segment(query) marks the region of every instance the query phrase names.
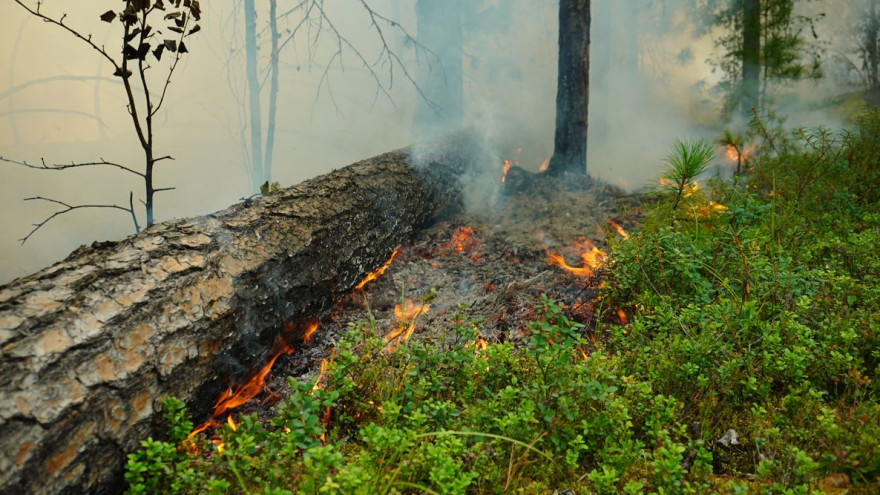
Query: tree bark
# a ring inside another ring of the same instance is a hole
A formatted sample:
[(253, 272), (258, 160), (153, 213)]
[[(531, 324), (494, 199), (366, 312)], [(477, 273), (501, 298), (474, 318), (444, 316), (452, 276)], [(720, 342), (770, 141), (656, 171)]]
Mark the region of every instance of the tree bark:
[(475, 148), (468, 139), (450, 138), (432, 150), (404, 150), (388, 153), (305, 182), (273, 196), (240, 203), (213, 215), (160, 223), (122, 241), (98, 243), (74, 251), (65, 261), (0, 287), (0, 493), (118, 493), (121, 489), (125, 453), (137, 448), (139, 440), (161, 433), (158, 410), (164, 397), (175, 396), (188, 402), (197, 415), (205, 415), (227, 384), (238, 383), (268, 358), (269, 347), (290, 323), (321, 315), (331, 306), (333, 295), (347, 291), (390, 256), (391, 252), (440, 211), (457, 203), (460, 175)]
[(590, 0), (560, 0), (559, 21), (559, 51), (554, 152), (548, 167), (548, 173), (554, 175), (568, 173), (584, 175), (587, 171), (587, 142), (589, 87), (590, 7)]
[(749, 120), (753, 108), (759, 106), (761, 57), (761, 0), (743, 0), (742, 63), (742, 115)]

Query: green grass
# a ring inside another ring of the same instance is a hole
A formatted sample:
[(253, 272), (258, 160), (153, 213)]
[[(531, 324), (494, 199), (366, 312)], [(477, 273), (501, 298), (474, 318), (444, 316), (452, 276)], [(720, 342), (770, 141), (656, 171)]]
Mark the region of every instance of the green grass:
[[(221, 428), (222, 451), (201, 439), (199, 455), (179, 446), (192, 426), (177, 401), (166, 401), (171, 429), (165, 441), (148, 440), (128, 461), (130, 493), (301, 493), (305, 494), (480, 493), (635, 493), (815, 493), (829, 474), (844, 474), (851, 480), (850, 493), (873, 493), (880, 488), (880, 386), (877, 382), (880, 349), (880, 116), (868, 113), (853, 132), (840, 136), (824, 131), (804, 131), (791, 136), (756, 128), (765, 143), (748, 179), (691, 190), (692, 177), (658, 194), (642, 228), (615, 245), (603, 296), (604, 308), (625, 308), (632, 322), (625, 327), (602, 322), (589, 340), (581, 325), (569, 320), (560, 304), (545, 298), (535, 302), (541, 318), (529, 324), (530, 345), (490, 344), (483, 349), (475, 345), (481, 322), (469, 320), (465, 307), (446, 343), (411, 342), (390, 353), (367, 325), (353, 326), (334, 351), (323, 388), (290, 380), (294, 391), (267, 425), (252, 417), (235, 417), (239, 429)], [(735, 429), (740, 444), (726, 446), (716, 441)]]

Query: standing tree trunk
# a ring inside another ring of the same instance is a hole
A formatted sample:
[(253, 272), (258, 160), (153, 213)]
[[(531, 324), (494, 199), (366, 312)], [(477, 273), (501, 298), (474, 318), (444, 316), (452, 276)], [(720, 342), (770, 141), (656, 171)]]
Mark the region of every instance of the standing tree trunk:
[(462, 125), (463, 115), (463, 35), (460, 0), (439, 2), (435, 0), (419, 0), (416, 5), (416, 13), (418, 25), (418, 42), (428, 50), (421, 64), (419, 83), (422, 95), (415, 112), (415, 126), (418, 137), (457, 130)]
[(864, 37), (864, 61), (865, 75), (867, 86), (867, 100), (876, 105), (880, 100), (880, 20), (877, 16), (876, 6), (877, 2), (872, 0), (869, 7), (868, 20), (865, 26)]
[(559, 48), (556, 128), (555, 133), (554, 152), (548, 167), (548, 173), (552, 175), (573, 174), (587, 174), (587, 143), (589, 87), (590, 0), (560, 0), (559, 21)]
[(742, 114), (748, 119), (753, 109), (759, 106), (761, 55), (761, 0), (743, 0), (742, 60)]
[(279, 34), (277, 24), (277, 0), (270, 0), (269, 22), (270, 34), (270, 81), (267, 126), (267, 135), (265, 147), (265, 152), (263, 168), (263, 176), (265, 181), (272, 181), (272, 165), (276, 124), (279, 69)]
[(262, 124), (260, 102), (260, 88), (257, 71), (256, 15), (255, 0), (244, 0), (245, 32), (246, 72), (248, 90), (250, 139), (251, 145), (251, 163), (252, 185), (251, 192), (255, 193), (260, 191), (260, 185), (267, 179), (263, 177), (262, 132)]

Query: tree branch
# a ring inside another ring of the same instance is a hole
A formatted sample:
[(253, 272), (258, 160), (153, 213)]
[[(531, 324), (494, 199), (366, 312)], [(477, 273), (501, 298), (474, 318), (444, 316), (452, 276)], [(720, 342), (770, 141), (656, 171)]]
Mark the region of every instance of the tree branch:
[(46, 164), (45, 159), (41, 159), (41, 165), (34, 165), (24, 161), (19, 161), (0, 156), (0, 161), (22, 166), (33, 169), (44, 170), (53, 170), (58, 171), (73, 168), (77, 168), (93, 166), (108, 166), (120, 169), (143, 178), (144, 174), (117, 163), (107, 161), (102, 158), (94, 162), (86, 162), (76, 163), (72, 162), (68, 164)]
[(36, 9), (33, 9), (24, 4), (21, 0), (13, 0), (17, 4), (33, 15), (41, 19), (46, 22), (57, 25), (72, 34), (72, 35), (86, 43), (98, 52), (118, 70), (119, 66), (115, 60), (109, 55), (103, 47), (99, 47), (95, 43), (91, 41), (91, 35), (86, 37), (63, 23), (66, 13), (58, 20), (54, 19), (43, 14), (40, 11), (41, 2), (36, 2)]
[[(26, 198), (25, 201), (34, 201), (39, 200), (48, 202), (62, 206), (65, 208), (54, 213), (39, 223), (33, 224), (34, 228), (23, 238), (18, 239), (22, 245), (42, 227), (55, 218), (59, 216), (74, 210), (90, 208), (95, 209), (114, 209), (124, 211), (130, 213), (134, 219), (136, 228), (138, 230), (136, 216), (133, 207), (125, 208), (114, 204), (112, 205), (93, 204), (85, 205), (71, 205), (58, 200), (38, 196), (36, 197)], [(133, 194), (130, 194), (130, 206), (132, 203), (132, 198)]]

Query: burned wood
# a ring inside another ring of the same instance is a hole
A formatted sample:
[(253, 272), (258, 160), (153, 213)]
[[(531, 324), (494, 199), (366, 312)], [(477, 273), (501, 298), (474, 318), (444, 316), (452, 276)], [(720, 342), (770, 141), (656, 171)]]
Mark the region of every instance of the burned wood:
[(457, 203), (459, 177), (475, 149), (468, 139), (452, 138), (429, 150), (402, 150), (375, 157), (303, 183), (272, 196), (238, 204), (215, 214), (157, 224), (119, 242), (98, 243), (76, 250), (66, 260), (0, 288), (0, 493), (115, 493), (121, 491), (124, 454), (138, 446), (139, 440), (158, 433), (160, 398), (174, 395), (205, 413), (223, 389), (224, 382), (235, 381), (266, 359), (270, 347), (288, 323), (318, 315), (331, 306), (333, 294), (347, 291), (438, 212)]

